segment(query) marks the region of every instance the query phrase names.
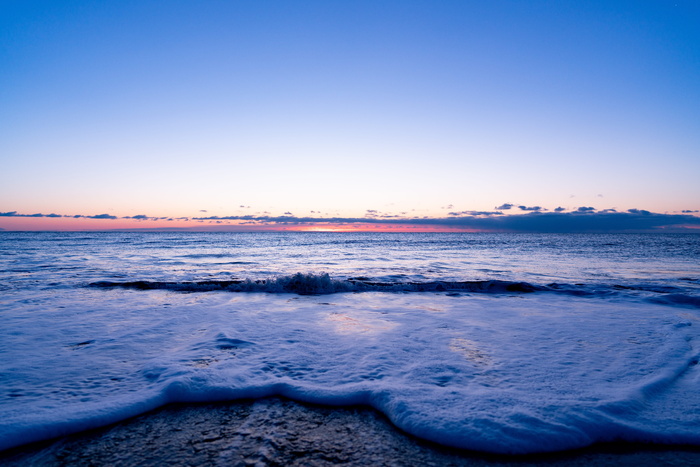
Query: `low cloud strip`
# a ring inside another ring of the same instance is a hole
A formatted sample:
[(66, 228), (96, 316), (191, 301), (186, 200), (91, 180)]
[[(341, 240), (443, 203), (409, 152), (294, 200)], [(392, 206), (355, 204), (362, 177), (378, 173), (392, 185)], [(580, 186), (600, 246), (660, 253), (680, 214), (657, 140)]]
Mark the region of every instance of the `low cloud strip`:
[(693, 231), (700, 228), (700, 217), (683, 214), (659, 214), (635, 209), (625, 213), (611, 212), (594, 213), (587, 211), (579, 211), (567, 213), (555, 212), (549, 213), (533, 212), (529, 214), (481, 217), (472, 215), (442, 218), (349, 218), (336, 217), (332, 218), (283, 216), (214, 216), (194, 218), (194, 220), (213, 221), (242, 221), (288, 225), (339, 224), (374, 224), (432, 226), (490, 231), (519, 232), (573, 233), (578, 232), (623, 232), (681, 230)]
[[(505, 215), (495, 212), (485, 212), (465, 211), (471, 214), (450, 213), (450, 217), (433, 218), (429, 217), (414, 218), (393, 216), (369, 217), (301, 217), (290, 215), (275, 216), (264, 215), (209, 216), (178, 219), (187, 221), (224, 223), (234, 222), (231, 227), (250, 225), (281, 226), (288, 227), (322, 225), (343, 225), (362, 224), (369, 225), (442, 227), (449, 229), (477, 230), (482, 231), (544, 233), (609, 232), (652, 232), (675, 231), (700, 232), (700, 217), (689, 214), (663, 214), (637, 209), (631, 209), (626, 212), (604, 211), (594, 212), (592, 208), (585, 207), (572, 212), (549, 212), (533, 211), (525, 214)], [(105, 214), (92, 215), (22, 214), (15, 211), (0, 213), (0, 217), (29, 217), (99, 219), (129, 219), (137, 221), (150, 220), (170, 220), (170, 219), (140, 215), (121, 217)]]

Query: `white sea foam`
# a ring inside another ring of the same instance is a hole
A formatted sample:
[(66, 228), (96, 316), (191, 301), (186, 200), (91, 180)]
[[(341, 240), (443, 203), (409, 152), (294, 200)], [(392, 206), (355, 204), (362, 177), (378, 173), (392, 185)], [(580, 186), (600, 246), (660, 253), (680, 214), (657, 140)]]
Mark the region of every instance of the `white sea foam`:
[(83, 289), (16, 291), (5, 295), (0, 313), (0, 340), (2, 387), (0, 402), (0, 449), (109, 423), (173, 401), (204, 401), (281, 395), (304, 401), (333, 405), (368, 404), (385, 413), (398, 427), (423, 438), (457, 447), (504, 453), (520, 453), (566, 449), (617, 439), (671, 443), (700, 444), (698, 386), (698, 317), (696, 309), (658, 305), (627, 297), (594, 298), (546, 294), (448, 295), (444, 293), (346, 293), (315, 295), (207, 292), (182, 294), (166, 290)]

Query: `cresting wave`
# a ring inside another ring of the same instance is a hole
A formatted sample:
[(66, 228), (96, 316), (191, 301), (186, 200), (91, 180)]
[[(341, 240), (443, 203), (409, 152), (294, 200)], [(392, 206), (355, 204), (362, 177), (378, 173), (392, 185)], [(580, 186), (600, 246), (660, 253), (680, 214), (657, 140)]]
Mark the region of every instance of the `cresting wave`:
[(291, 276), (285, 276), (268, 279), (253, 280), (249, 279), (190, 281), (179, 282), (157, 281), (128, 281), (122, 282), (102, 281), (90, 283), (88, 287), (107, 288), (122, 288), (142, 290), (167, 290), (185, 292), (201, 292), (216, 291), (239, 292), (293, 293), (303, 295), (316, 295), (346, 292), (450, 292), (455, 291), (481, 293), (527, 293), (548, 290), (548, 288), (523, 282), (491, 280), (485, 281), (437, 281), (415, 282), (397, 282), (375, 281), (362, 277), (339, 280), (333, 279), (327, 274), (308, 274), (298, 273)]
[(642, 298), (653, 303), (700, 308), (700, 297), (681, 293), (680, 288), (669, 286), (664, 287), (640, 285), (635, 286), (614, 284), (610, 285), (572, 284), (552, 283), (541, 285), (520, 281), (489, 280), (473, 281), (429, 281), (421, 282), (379, 281), (364, 277), (357, 277), (340, 280), (331, 278), (329, 274), (297, 273), (290, 276), (284, 276), (267, 279), (247, 279), (184, 281), (101, 281), (90, 283), (87, 287), (100, 288), (121, 288), (139, 290), (165, 290), (188, 293), (218, 291), (230, 292), (291, 293), (302, 295), (319, 295), (349, 292), (387, 292), (394, 293), (429, 292), (503, 294), (511, 294), (545, 292), (577, 296), (610, 296), (624, 293), (641, 294)]

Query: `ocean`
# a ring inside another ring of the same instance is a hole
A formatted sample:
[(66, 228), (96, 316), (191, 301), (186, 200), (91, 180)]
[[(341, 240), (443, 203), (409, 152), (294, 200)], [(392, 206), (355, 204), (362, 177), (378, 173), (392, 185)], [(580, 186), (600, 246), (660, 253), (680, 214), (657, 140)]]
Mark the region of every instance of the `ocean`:
[(331, 406), (368, 405), (383, 413), (399, 430), (448, 446), (486, 452), (514, 454), (567, 450), (607, 441), (622, 441), (700, 445), (700, 249), (700, 234), (551, 234), (274, 232), (248, 233), (104, 232), (0, 232), (0, 450), (110, 424), (173, 402), (198, 402), (279, 397)]

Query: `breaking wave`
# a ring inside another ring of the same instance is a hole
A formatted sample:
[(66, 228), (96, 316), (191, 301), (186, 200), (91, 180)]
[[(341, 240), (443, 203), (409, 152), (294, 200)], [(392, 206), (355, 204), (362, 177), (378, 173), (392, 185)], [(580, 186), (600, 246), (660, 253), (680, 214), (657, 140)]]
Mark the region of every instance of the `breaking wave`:
[(121, 288), (137, 290), (165, 290), (188, 293), (218, 291), (240, 293), (244, 292), (263, 293), (292, 293), (302, 295), (319, 295), (349, 292), (381, 292), (400, 293), (423, 292), (444, 292), (449, 294), (472, 293), (497, 294), (520, 294), (541, 292), (577, 296), (610, 296), (622, 294), (632, 294), (652, 303), (700, 308), (700, 297), (681, 293), (674, 287), (653, 287), (642, 285), (635, 286), (612, 284), (572, 284), (552, 283), (541, 285), (520, 281), (489, 280), (471, 281), (385, 281), (375, 280), (365, 277), (357, 277), (340, 280), (331, 278), (329, 274), (297, 273), (290, 276), (283, 276), (266, 279), (243, 279), (188, 281), (101, 281), (90, 283), (87, 287), (100, 288)]
[(142, 290), (167, 290), (185, 292), (201, 292), (216, 291), (239, 292), (291, 293), (309, 295), (330, 294), (344, 292), (454, 292), (499, 293), (515, 292), (526, 293), (547, 290), (545, 288), (524, 282), (517, 282), (493, 280), (481, 281), (460, 281), (394, 282), (375, 281), (365, 278), (351, 278), (344, 280), (333, 279), (327, 274), (297, 273), (290, 276), (283, 276), (270, 279), (253, 280), (249, 279), (191, 281), (176, 282), (160, 281), (130, 281), (122, 282), (102, 281), (90, 283), (89, 287), (106, 288), (122, 288)]

